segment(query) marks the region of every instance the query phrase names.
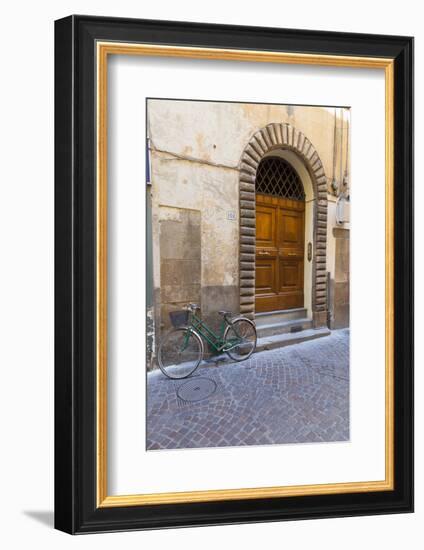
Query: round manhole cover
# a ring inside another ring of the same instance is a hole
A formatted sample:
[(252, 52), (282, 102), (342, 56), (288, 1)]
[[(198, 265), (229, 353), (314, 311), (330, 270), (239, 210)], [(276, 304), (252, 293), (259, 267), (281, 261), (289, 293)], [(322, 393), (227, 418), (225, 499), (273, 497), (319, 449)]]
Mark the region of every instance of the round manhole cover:
[(217, 385), (215, 381), (211, 379), (207, 378), (194, 378), (189, 380), (183, 384), (178, 388), (177, 393), (178, 397), (184, 401), (190, 402), (194, 402), (199, 401), (205, 399), (209, 397), (216, 391)]

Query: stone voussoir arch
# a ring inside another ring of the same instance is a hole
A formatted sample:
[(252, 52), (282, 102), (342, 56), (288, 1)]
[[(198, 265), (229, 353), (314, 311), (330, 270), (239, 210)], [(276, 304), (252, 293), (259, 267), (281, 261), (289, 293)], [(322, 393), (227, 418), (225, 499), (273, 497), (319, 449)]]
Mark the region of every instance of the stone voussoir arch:
[(239, 165), (240, 229), (239, 272), (240, 302), (240, 312), (250, 318), (254, 319), (255, 307), (255, 244), (256, 222), (256, 205), (255, 190), (256, 172), (260, 162), (265, 155), (274, 149), (283, 149), (292, 151), (302, 159), (311, 177), (313, 186), (314, 200), (313, 220), (314, 228), (312, 283), (312, 309), (314, 325), (319, 326), (326, 324), (327, 310), (327, 282), (326, 265), (327, 243), (327, 181), (323, 165), (316, 150), (310, 140), (302, 133), (288, 123), (270, 123), (255, 133), (250, 139), (242, 154)]

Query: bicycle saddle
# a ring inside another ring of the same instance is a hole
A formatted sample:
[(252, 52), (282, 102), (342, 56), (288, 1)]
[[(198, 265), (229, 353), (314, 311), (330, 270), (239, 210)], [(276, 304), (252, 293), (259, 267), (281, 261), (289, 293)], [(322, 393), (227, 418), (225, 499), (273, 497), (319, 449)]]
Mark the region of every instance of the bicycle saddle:
[(201, 309), (199, 305), (194, 303), (191, 303), (187, 306), (191, 309), (194, 310), (199, 310)]
[(224, 316), (229, 315), (233, 314), (232, 313), (231, 311), (223, 310), (222, 310), (218, 312), (219, 314)]

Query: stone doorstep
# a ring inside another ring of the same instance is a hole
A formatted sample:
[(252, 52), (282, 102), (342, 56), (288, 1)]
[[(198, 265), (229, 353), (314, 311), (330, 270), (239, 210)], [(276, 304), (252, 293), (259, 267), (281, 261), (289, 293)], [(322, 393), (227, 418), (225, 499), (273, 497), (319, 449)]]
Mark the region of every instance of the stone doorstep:
[(260, 338), (258, 338), (257, 343), (256, 352), (261, 351), (274, 349), (300, 343), (331, 335), (331, 331), (326, 327), (304, 330), (300, 332), (281, 334)]
[(292, 328), (298, 328), (297, 332), (304, 331), (308, 329), (312, 328), (312, 320), (305, 317), (305, 318), (298, 319), (285, 321), (261, 325), (256, 325), (257, 330), (258, 338), (270, 337), (271, 336), (283, 334), (291, 332)]
[(255, 323), (257, 328), (263, 325), (267, 325), (279, 323), (289, 321), (303, 319), (307, 316), (307, 310), (304, 308), (296, 308), (287, 310), (275, 311), (260, 313), (255, 313)]

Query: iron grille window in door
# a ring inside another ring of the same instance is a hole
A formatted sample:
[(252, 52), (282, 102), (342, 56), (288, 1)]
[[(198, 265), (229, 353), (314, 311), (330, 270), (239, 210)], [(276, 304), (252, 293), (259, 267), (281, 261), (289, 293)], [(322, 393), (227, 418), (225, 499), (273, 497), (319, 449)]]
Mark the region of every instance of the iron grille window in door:
[(297, 173), (291, 165), (283, 159), (276, 157), (267, 157), (261, 161), (258, 167), (256, 177), (256, 193), (277, 196), (290, 199), (299, 200), (304, 200), (305, 196), (302, 183)]

